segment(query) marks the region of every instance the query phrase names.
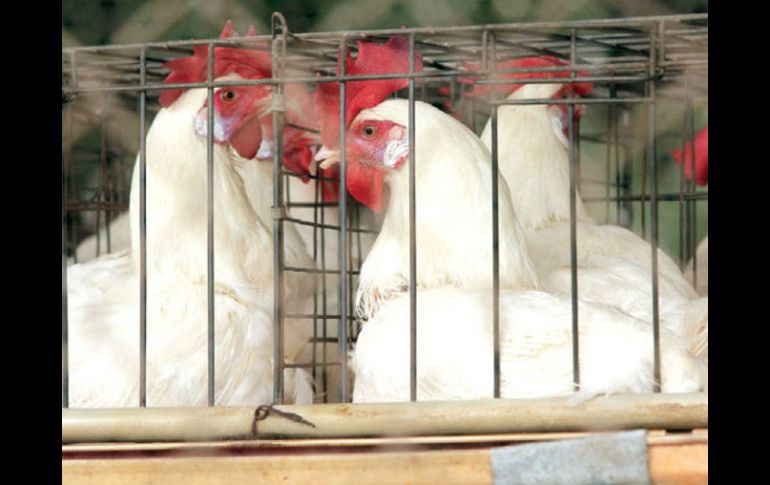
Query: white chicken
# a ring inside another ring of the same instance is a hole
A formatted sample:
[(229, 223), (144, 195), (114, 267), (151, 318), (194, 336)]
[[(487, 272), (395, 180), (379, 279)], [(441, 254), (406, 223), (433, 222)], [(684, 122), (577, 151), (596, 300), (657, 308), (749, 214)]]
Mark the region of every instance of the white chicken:
[[(178, 90), (163, 91), (160, 109), (146, 137), (147, 210), (147, 406), (193, 406), (206, 404), (207, 354), (207, 244), (206, 175), (207, 89)], [(252, 163), (261, 139), (258, 118), (264, 114), (269, 100), (269, 88), (263, 85), (248, 89), (220, 88), (215, 91), (214, 159), (215, 357), (215, 392), (217, 405), (257, 405), (272, 402), (273, 382), (273, 248), (271, 230), (250, 205), (237, 165)], [(139, 168), (134, 171), (131, 192), (131, 249), (68, 268), (70, 406), (75, 407), (122, 407), (139, 405)], [(270, 63), (257, 52), (230, 48), (216, 48), (215, 79), (270, 77)], [(190, 82), (204, 70), (207, 46), (200, 46), (191, 57), (171, 61), (168, 82)], [(311, 403), (313, 391), (306, 370), (289, 368), (284, 373), (287, 402)], [(285, 355), (290, 362), (308, 341), (310, 326), (290, 319), (285, 320)], [(306, 308), (315, 286), (310, 278), (287, 279), (285, 292), (291, 310)], [(288, 258), (310, 260), (303, 247), (286, 249)], [(233, 34), (229, 21), (222, 36)]]
[[(567, 134), (568, 108), (565, 104), (549, 105), (503, 105), (498, 110), (498, 156), (500, 173), (508, 184), (517, 216), (523, 227), (531, 254), (546, 291), (564, 295), (571, 295), (569, 158)], [(649, 322), (653, 320), (652, 295), (651, 246), (628, 229), (617, 226), (596, 224), (586, 210), (578, 193), (576, 197), (578, 292), (581, 299), (615, 306), (636, 317)], [(692, 340), (692, 349), (703, 349), (703, 338), (707, 340), (708, 299), (701, 299), (682, 275), (678, 266), (666, 253), (658, 249), (660, 322), (672, 332)], [(510, 78), (513, 82), (501, 88), (511, 92), (508, 100), (562, 98), (572, 91), (577, 95), (589, 92), (592, 86), (586, 83), (564, 84), (524, 84), (524, 78), (545, 77), (569, 77), (569, 71), (552, 71), (545, 73), (526, 73), (502, 74), (500, 78)], [(552, 67), (565, 64), (556, 58), (544, 56), (498, 63), (498, 69)], [(484, 128), (481, 139), (491, 151), (491, 119)], [(486, 91), (474, 89), (470, 96)]]
[[(492, 276), (491, 171), (489, 152), (470, 130), (446, 114), (429, 105), (415, 101), (415, 159), (417, 262), (417, 400), (464, 399), (492, 397)], [(408, 400), (409, 256), (408, 101), (395, 99), (383, 101), (390, 93), (406, 85), (405, 81), (349, 81), (346, 136), (347, 187), (352, 195), (375, 210), (386, 209), (382, 229), (363, 265), (357, 297), (359, 314), (366, 319), (350, 362), (356, 377), (353, 399), (358, 403)], [(538, 291), (538, 279), (528, 253), (524, 235), (516, 219), (506, 183), (500, 178), (499, 199), (502, 396), (512, 398), (572, 393), (571, 299)], [(599, 393), (652, 391), (653, 336), (650, 325), (614, 309), (585, 301), (580, 302), (581, 398)], [(700, 390), (705, 380), (705, 369), (677, 338), (664, 329), (661, 333), (663, 390), (670, 392)], [(357, 60), (347, 59), (347, 74), (405, 73), (409, 69), (405, 38), (393, 37), (383, 46), (360, 42)], [(333, 85), (319, 90), (319, 105), (327, 109), (321, 128), (326, 153), (333, 153), (336, 138), (338, 95)], [(332, 154), (329, 159), (332, 163), (339, 157)], [(383, 196), (387, 184), (389, 199)]]
[[(330, 180), (338, 178), (338, 168), (317, 170), (312, 161), (318, 142), (318, 122), (311, 96), (303, 84), (286, 84), (285, 91), (287, 107), (283, 132), (283, 160), (285, 168), (301, 175), (318, 175), (327, 179), (323, 182), (292, 177), (284, 187), (284, 202), (313, 204), (317, 201), (330, 204), (338, 201), (338, 184)], [(273, 159), (274, 139), (271, 112), (260, 117), (261, 141), (256, 154), (257, 163), (247, 157), (235, 157), (233, 163), (243, 182), (248, 199), (259, 218), (266, 222), (272, 234), (273, 178)], [(309, 224), (284, 221), (283, 236), (287, 267), (312, 269), (323, 264), (328, 271), (338, 269), (338, 255), (337, 230), (330, 228), (316, 228)], [(333, 274), (316, 277), (318, 293), (316, 313), (338, 314), (337, 297), (338, 276)], [(339, 225), (337, 207), (321, 208), (314, 218), (315, 208), (288, 206), (287, 213), (290, 218), (333, 227)], [(110, 223), (113, 252), (123, 250), (130, 246), (129, 215), (124, 213)], [(357, 268), (374, 240), (374, 235), (367, 233), (357, 233), (351, 237), (352, 249), (349, 267)], [(96, 257), (97, 235), (91, 235), (77, 246), (78, 262), (84, 262)], [(328, 375), (326, 390), (328, 395), (336, 395), (337, 367), (332, 366), (327, 369)], [(361, 227), (372, 229), (379, 223), (373, 219), (371, 211), (361, 210)], [(313, 274), (287, 271), (287, 277), (296, 280), (312, 281)], [(336, 361), (336, 345), (329, 342), (321, 347), (326, 349), (327, 361)], [(319, 329), (319, 333), (334, 339), (337, 334), (336, 326), (328, 325), (325, 331)], [(233, 87), (229, 90), (237, 97), (249, 95), (250, 88)], [(100, 230), (101, 248), (106, 247), (106, 227)], [(300, 360), (307, 363), (314, 356), (309, 348)], [(311, 314), (312, 306), (307, 306), (303, 311), (294, 313)], [(316, 263), (309, 259), (308, 253), (315, 253)], [(232, 29), (223, 33), (222, 37), (230, 37)], [(322, 276), (325, 284), (320, 284)]]

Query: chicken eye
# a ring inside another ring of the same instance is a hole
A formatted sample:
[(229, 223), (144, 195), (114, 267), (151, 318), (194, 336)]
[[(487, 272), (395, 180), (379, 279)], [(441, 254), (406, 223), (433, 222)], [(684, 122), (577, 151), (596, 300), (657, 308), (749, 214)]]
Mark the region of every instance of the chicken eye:
[(220, 96), (223, 101), (229, 103), (230, 103), (234, 102), (237, 96), (237, 93), (233, 90), (228, 90), (230, 89), (226, 90), (223, 90)]
[(376, 129), (374, 126), (370, 125), (366, 125), (363, 129), (363, 135), (368, 138), (373, 138), (376, 133)]

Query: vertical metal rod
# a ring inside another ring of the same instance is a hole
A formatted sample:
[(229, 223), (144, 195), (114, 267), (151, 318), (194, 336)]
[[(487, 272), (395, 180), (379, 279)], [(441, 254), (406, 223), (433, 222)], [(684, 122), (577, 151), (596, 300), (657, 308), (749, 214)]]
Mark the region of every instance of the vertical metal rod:
[(685, 70), (685, 88), (689, 94), (685, 98), (685, 113), (683, 123), (682, 138), (680, 146), (682, 157), (679, 166), (679, 199), (678, 204), (679, 228), (678, 249), (680, 270), (684, 272), (687, 261), (687, 255), (685, 252), (685, 240), (689, 235), (689, 233), (685, 234), (685, 207), (687, 203), (685, 200), (686, 182), (685, 167), (687, 161), (685, 160), (686, 148), (691, 130), (689, 123), (689, 115), (692, 108), (689, 93), (689, 72)]
[(476, 113), (476, 97), (468, 97), (470, 108), (469, 108), (471, 120), (469, 127), (474, 133), (478, 133), (478, 117)]
[[(68, 197), (77, 198), (76, 177), (72, 143), (72, 130), (73, 118), (72, 111), (75, 105), (71, 105), (67, 110), (67, 114), (69, 130), (69, 139), (67, 149), (67, 165), (69, 177), (66, 182), (69, 184), (68, 193)], [(78, 241), (78, 224), (74, 217), (68, 217), (67, 222), (69, 230), (67, 236), (72, 238), (73, 246), (76, 250)], [(73, 89), (78, 86), (77, 75), (76, 51), (72, 50), (70, 54), (71, 73), (70, 84)], [(77, 251), (73, 250), (73, 263), (78, 263)]]
[[(100, 133), (99, 174), (99, 185), (96, 198), (97, 202), (108, 203), (110, 199), (108, 161), (108, 126), (107, 122), (109, 110), (109, 93), (103, 93), (101, 98), (102, 104), (102, 121)], [(105, 234), (107, 234), (107, 241), (109, 241), (109, 230), (108, 226), (109, 222), (109, 209), (100, 207), (96, 208), (95, 221), (96, 251), (96, 257), (101, 256), (102, 246), (102, 236), (101, 232), (102, 218), (104, 219)]]
[[(360, 273), (363, 259), (362, 254), (362, 245), (361, 240), (362, 234), (360, 231), (356, 233), (356, 246), (357, 264), (355, 268), (358, 273), (357, 278)], [(356, 203), (355, 210), (356, 228), (361, 228), (361, 224), (360, 205)], [(361, 321), (358, 319), (354, 336), (356, 339), (360, 331), (361, 325)]]
[[(352, 232), (352, 228), (357, 226), (357, 207), (352, 201), (349, 207), (349, 215), (347, 223), (348, 237), (346, 251), (347, 265), (349, 272), (347, 276), (348, 280), (348, 316), (354, 315), (354, 293), (355, 287), (353, 281), (354, 276), (352, 273), (355, 268), (353, 264), (353, 255), (352, 246), (354, 236)], [(348, 329), (347, 334), (348, 338), (352, 340), (354, 336), (354, 318), (347, 318), (346, 323)]]
[[(570, 96), (574, 101), (568, 105), (568, 127), (570, 171), (570, 236), (571, 282), (571, 299), (572, 321), (571, 330), (572, 334), (573, 380), (576, 391), (580, 388), (579, 345), (578, 306), (577, 245), (577, 223), (576, 219), (577, 195), (577, 189), (578, 163), (576, 138), (574, 93), (570, 90)], [(571, 48), (570, 57), (571, 77), (575, 78), (576, 52), (576, 29), (571, 29)]]
[[(641, 162), (641, 188), (640, 209), (641, 237), (646, 240), (647, 238), (647, 222), (646, 205), (645, 201), (647, 197), (648, 173), (648, 166), (647, 162), (650, 156), (649, 152), (650, 148), (646, 141), (643, 145), (642, 155), (643, 159)], [(644, 127), (645, 133), (645, 140), (648, 140), (650, 136), (649, 131), (650, 121), (649, 123), (650, 110), (645, 110), (645, 123)], [(646, 95), (650, 96), (649, 86), (649, 82), (646, 82)]]
[[(693, 278), (692, 282), (694, 290), (698, 291), (697, 278), (698, 267), (697, 262), (697, 234), (696, 207), (697, 205), (695, 200), (688, 200), (685, 205), (685, 222), (687, 229), (685, 232), (686, 241), (685, 252), (686, 259), (692, 260)], [(690, 154), (691, 172), (693, 175), (693, 180), (685, 180), (685, 191), (689, 194), (694, 194), (697, 189), (694, 176), (695, 172), (695, 130), (694, 105), (691, 79), (689, 69), (686, 73), (686, 82), (688, 109), (686, 113), (688, 128), (685, 138), (690, 146)], [(683, 169), (686, 162), (683, 148), (682, 165)]]
[[(346, 132), (347, 128), (346, 111), (346, 89), (347, 83), (341, 80), (340, 87), (340, 195), (338, 203), (339, 213), (338, 254), (339, 275), (338, 282), (338, 303), (340, 318), (338, 325), (339, 389), (339, 402), (347, 402), (347, 319), (348, 315), (347, 296), (347, 258), (345, 252), (347, 245), (347, 210), (346, 171), (347, 167), (346, 152)], [(345, 61), (347, 54), (346, 37), (343, 37), (340, 47), (340, 75), (345, 75)]]
[[(499, 257), (499, 204), (498, 183), (499, 174), (498, 119), (498, 109), (496, 105), (491, 108), (491, 136), (492, 208), (492, 259), (493, 281), (493, 377), (493, 398), (501, 398), (500, 338), (500, 290)], [(496, 49), (494, 32), (488, 32), (488, 41), (491, 52), (491, 76), (493, 80), (496, 76)], [(498, 99), (498, 87), (494, 84), (493, 95), (494, 102)]]
[[(619, 141), (619, 125), (623, 115), (621, 110), (620, 110), (613, 104), (612, 106), (614, 114), (613, 125), (614, 126), (612, 143), (614, 147), (615, 177), (616, 212), (616, 223), (621, 226), (621, 200), (620, 202), (621, 180), (620, 152)], [(617, 92), (616, 87), (614, 84), (611, 89), (611, 97), (617, 97)], [(619, 117), (619, 112), (621, 113)]]
[[(611, 176), (614, 130), (616, 122), (615, 117), (615, 108), (614, 103), (610, 103), (607, 107), (607, 139), (605, 155), (605, 199), (605, 224), (609, 224), (610, 218), (610, 206)], [(610, 88), (610, 97), (613, 98), (614, 92), (614, 84)]]
[[(283, 221), (285, 208), (283, 193), (284, 181), (281, 176), (283, 152), (283, 134), (284, 87), (282, 83), (278, 82), (272, 84), (272, 116), (274, 143), (273, 178), (273, 227), (274, 249), (274, 317), (273, 325), (274, 337), (274, 365), (273, 370), (274, 374), (273, 399), (274, 404), (284, 403), (285, 392), (284, 379), (284, 339), (283, 310), (284, 272)], [(274, 80), (279, 80), (283, 75), (284, 52), (285, 46), (283, 36), (278, 37), (276, 33), (275, 16), (273, 20), (272, 45), (272, 75)]]
[[(322, 373), (323, 402), (327, 403), (329, 398), (328, 387), (327, 343), (328, 331), (328, 321), (327, 317), (328, 313), (327, 302), (327, 285), (325, 239), (326, 229), (324, 228), (325, 224), (325, 207), (321, 207), (320, 211), (321, 231), (320, 229), (321, 247), (320, 253), (321, 261), (321, 284), (322, 294), (321, 298), (322, 312), (322, 360), (323, 364)], [(344, 188), (340, 188), (340, 193), (339, 197), (344, 197)]]
[[(66, 203), (67, 199), (67, 169), (71, 155), (72, 131), (72, 117), (71, 113), (72, 105), (65, 106), (64, 121), (64, 134), (65, 138), (62, 143), (62, 162), (61, 213), (62, 261), (62, 362), (62, 408), (69, 408), (69, 353), (68, 330), (68, 298), (67, 265), (67, 244), (68, 240)], [(71, 79), (72, 87), (76, 87), (75, 82), (75, 53), (73, 50), (70, 56)]]
[[(207, 380), (208, 384), (207, 402), (209, 406), (215, 406), (215, 311), (214, 290), (215, 286), (214, 273), (214, 149), (213, 145), (214, 119), (214, 87), (210, 85), (207, 89), (208, 96), (207, 113), (207, 239), (207, 275), (208, 343), (208, 376)], [(207, 78), (209, 83), (213, 82), (214, 76), (214, 44), (208, 44), (208, 53)]]
[[(695, 200), (689, 200), (688, 204), (690, 216), (688, 233), (689, 239), (688, 243), (689, 253), (692, 261), (693, 275), (693, 286), (696, 291), (698, 290), (697, 279), (697, 230), (697, 224), (696, 211), (697, 205)], [(692, 87), (689, 82), (689, 75), (688, 78), (688, 91), (689, 111), (687, 114), (689, 122), (689, 141), (691, 152), (690, 160), (691, 168), (691, 173), (694, 179), (688, 182), (687, 187), (689, 193), (695, 193), (697, 189), (695, 179), (696, 168), (695, 165), (696, 156), (695, 137), (695, 129), (694, 110), (692, 104)], [(682, 167), (686, 162), (683, 154), (682, 161)]]
[[(650, 197), (651, 209), (651, 242), (652, 294), (654, 352), (654, 392), (661, 392), (660, 355), (659, 314), (658, 287), (658, 224), (658, 191), (657, 168), (656, 137), (656, 120), (655, 99), (656, 91), (655, 80), (657, 73), (657, 66), (656, 33), (653, 29), (650, 34), (650, 67), (648, 85), (649, 89), (648, 93), (652, 102), (648, 103), (648, 141), (649, 147), (648, 152), (652, 185)], [(663, 27), (661, 22), (658, 27)]]
[(689, 202), (691, 206), (690, 231), (690, 241), (692, 241), (691, 250), (691, 258), (690, 258), (692, 265), (692, 282), (693, 288), (697, 291), (699, 290), (698, 283), (698, 266), (697, 243), (696, 239), (697, 235), (697, 221), (696, 214), (697, 208), (696, 201), (693, 200)]
[[(106, 158), (107, 132), (105, 123), (107, 107), (105, 100), (108, 94), (102, 94), (101, 100), (102, 104), (103, 115), (100, 133), (100, 143), (99, 166), (98, 170), (99, 176), (99, 180), (96, 198), (97, 204), (94, 221), (96, 242), (96, 256), (101, 256), (101, 234), (100, 230), (102, 215), (102, 209), (99, 202), (107, 202), (106, 173)], [(107, 209), (105, 209), (105, 221)]]
[[(115, 193), (113, 178), (114, 180), (112, 162), (109, 150), (108, 138), (111, 116), (107, 110), (103, 124), (104, 128), (104, 155), (107, 185), (105, 198), (108, 203), (114, 202), (114, 191)], [(106, 252), (111, 254), (111, 231), (110, 224), (114, 215), (112, 209), (106, 209), (105, 215)], [(106, 94), (106, 103), (108, 107), (110, 106), (111, 94)]]
[[(621, 113), (621, 122), (624, 132), (623, 153), (622, 195), (629, 198), (632, 194), (633, 158), (632, 153), (632, 145), (630, 127), (630, 114), (627, 108)], [(627, 228), (632, 227), (633, 219), (632, 202), (628, 200), (619, 203), (624, 217), (622, 221)]]
[[(314, 385), (318, 382), (317, 378), (318, 371), (317, 360), (318, 334), (319, 336), (318, 327), (319, 322), (318, 313), (319, 304), (317, 290), (313, 295), (313, 332), (312, 355), (312, 360), (313, 366), (311, 371)], [(318, 257), (318, 220), (319, 202), (323, 201), (321, 188), (322, 182), (315, 180), (314, 185), (313, 227), (313, 260), (317, 265)], [(325, 393), (325, 389), (320, 391)]]
[(408, 81), (409, 105), (408, 119), (409, 123), (408, 131), (409, 149), (409, 204), (410, 250), (409, 256), (410, 270), (410, 284), (409, 289), (410, 293), (410, 401), (417, 401), (417, 309), (416, 304), (417, 290), (416, 229), (416, 193), (415, 156), (415, 80), (413, 75), (415, 71), (415, 45), (414, 32), (409, 35), (409, 72), (410, 76)]
[(65, 154), (64, 144), (62, 144), (62, 196), (61, 194), (62, 203), (62, 307), (62, 407), (66, 409), (69, 405), (69, 369), (68, 346), (68, 306), (67, 283), (67, 245), (66, 214), (66, 189)]
[[(146, 124), (146, 91), (142, 90), (139, 94), (139, 122), (140, 126), (139, 155), (139, 169), (140, 197), (139, 201), (140, 253), (140, 362), (139, 393), (140, 407), (146, 407), (146, 368), (147, 358), (146, 354), (147, 326), (147, 279), (146, 210)], [(142, 85), (146, 85), (146, 49), (142, 48), (140, 54), (140, 81)]]

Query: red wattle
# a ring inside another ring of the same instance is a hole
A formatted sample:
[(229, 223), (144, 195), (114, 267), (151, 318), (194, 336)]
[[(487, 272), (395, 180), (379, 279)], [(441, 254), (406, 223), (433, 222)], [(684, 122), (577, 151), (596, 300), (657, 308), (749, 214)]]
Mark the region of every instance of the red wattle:
[(347, 189), (354, 198), (378, 213), (382, 211), (385, 176), (385, 172), (351, 161), (350, 160), (347, 169)]
[(262, 137), (261, 127), (258, 118), (254, 117), (248, 121), (231, 136), (231, 144), (241, 158), (247, 159), (251, 159), (255, 157), (261, 143)]

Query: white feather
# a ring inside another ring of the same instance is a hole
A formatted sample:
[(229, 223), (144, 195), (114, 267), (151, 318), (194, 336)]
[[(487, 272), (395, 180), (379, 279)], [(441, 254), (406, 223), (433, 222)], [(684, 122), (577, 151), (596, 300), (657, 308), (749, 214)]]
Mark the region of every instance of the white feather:
[[(493, 369), (492, 292), (444, 288), (421, 291), (417, 293), (417, 400), (481, 399), (493, 397)], [(571, 316), (571, 299), (534, 291), (501, 292), (500, 311), (501, 398), (526, 398), (573, 394)], [(652, 392), (654, 382), (652, 330), (648, 323), (635, 319), (613, 308), (581, 301), (579, 315), (580, 374), (581, 382), (579, 397), (586, 398), (599, 394)], [(401, 295), (383, 303), (379, 312), (364, 325), (351, 358), (351, 366), (356, 375), (353, 402), (409, 401), (409, 296)], [(697, 392), (705, 385), (705, 369), (678, 337), (663, 329), (661, 334), (662, 392)]]
[[(498, 156), (500, 172), (508, 182), (515, 209), (525, 231), (531, 254), (546, 291), (568, 295), (571, 291), (570, 260), (570, 201), (568, 152), (555, 130), (546, 105), (507, 105), (498, 110)], [(645, 321), (652, 322), (652, 250), (649, 244), (627, 229), (609, 225), (598, 225), (587, 213), (578, 192), (576, 199), (577, 233), (578, 292), (581, 298), (616, 306)], [(701, 332), (708, 329), (707, 299), (704, 305), (672, 259), (659, 248), (657, 252), (661, 320), (668, 329), (679, 335), (693, 337), (693, 348), (703, 348)], [(529, 84), (514, 92), (508, 99), (542, 99), (552, 97), (562, 86), (558, 84)], [(491, 123), (487, 123), (480, 139), (491, 148)]]
[[(492, 283), (491, 175), (488, 152), (471, 131), (448, 115), (425, 103), (417, 101), (416, 106), (415, 148), (417, 268), (418, 288), (429, 288), (445, 286), (473, 289), (490, 288)], [(361, 269), (357, 299), (357, 306), (362, 315), (368, 316), (376, 312), (379, 302), (404, 290), (409, 283), (409, 193), (407, 161), (389, 175), (390, 197), (380, 232)], [(522, 230), (516, 221), (505, 181), (500, 178), (499, 188), (500, 268), (500, 288), (536, 288), (538, 283), (534, 268), (529, 259)], [(391, 99), (358, 114), (357, 119), (391, 120), (408, 128), (408, 104), (407, 100)]]
[[(206, 142), (194, 133), (193, 119), (206, 98), (205, 88), (186, 91), (174, 104), (158, 113), (147, 135), (147, 404), (151, 406), (203, 405), (206, 401), (207, 363), (207, 247)], [(272, 402), (273, 345), (273, 252), (271, 230), (255, 212), (245, 192), (244, 182), (234, 165), (238, 162), (225, 147), (214, 145), (214, 211), (216, 403), (230, 405), (256, 405)], [(132, 251), (69, 267), (70, 403), (72, 407), (133, 406), (139, 405), (139, 276), (138, 168), (134, 171), (130, 202)], [(305, 370), (286, 371), (288, 401), (307, 403), (312, 400), (312, 388)], [(289, 361), (301, 351), (309, 336), (310, 326), (286, 319), (285, 351)], [(313, 282), (287, 281), (286, 290), (289, 312), (307, 307)]]
[[(492, 398), (493, 367), (490, 155), (478, 138), (457, 121), (420, 101), (415, 103), (417, 223), (417, 347), (418, 400)], [(524, 236), (515, 217), (506, 183), (501, 178), (499, 198), (500, 251), (502, 396), (512, 398), (573, 394), (571, 322), (571, 299), (532, 290), (539, 285)], [(380, 234), (363, 265), (358, 293), (359, 313), (366, 319), (350, 361), (356, 376), (353, 399), (357, 402), (405, 401), (409, 399), (409, 339), (410, 301), (408, 295), (408, 164), (389, 174), (390, 198)], [(581, 362), (581, 398), (616, 392), (651, 392), (654, 386), (652, 326), (613, 308), (581, 300), (579, 307)], [(679, 338), (664, 329), (661, 335), (663, 359), (662, 387), (667, 392), (700, 390), (704, 384), (704, 369)], [(408, 103), (402, 100), (390, 100), (359, 114), (359, 119), (387, 119), (406, 126)]]

